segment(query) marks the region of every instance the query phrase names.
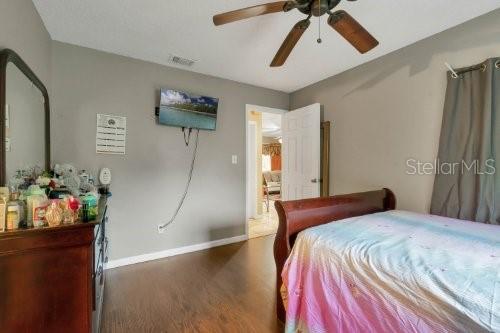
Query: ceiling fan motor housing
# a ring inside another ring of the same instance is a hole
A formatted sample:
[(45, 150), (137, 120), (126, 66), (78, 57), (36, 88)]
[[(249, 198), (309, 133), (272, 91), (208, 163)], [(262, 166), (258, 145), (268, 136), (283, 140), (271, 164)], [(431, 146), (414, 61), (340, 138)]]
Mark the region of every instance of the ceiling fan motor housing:
[(334, 8), (339, 4), (341, 0), (296, 0), (297, 5), (298, 3), (297, 9), (303, 13), (307, 15), (312, 15), (317, 17), (323, 15)]

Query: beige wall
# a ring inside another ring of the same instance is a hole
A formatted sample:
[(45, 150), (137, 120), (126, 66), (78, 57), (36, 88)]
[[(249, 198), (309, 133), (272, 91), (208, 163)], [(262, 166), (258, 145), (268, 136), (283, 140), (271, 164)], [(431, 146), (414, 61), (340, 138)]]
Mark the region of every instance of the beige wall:
[[(263, 105), (284, 109), (288, 108), (289, 98), (287, 94), (145, 62), (76, 46), (55, 42), (53, 46), (53, 89), (55, 95), (53, 109), (54, 162), (71, 162), (80, 167), (96, 172), (98, 168), (106, 166), (113, 170), (112, 197), (110, 204), (110, 258), (115, 259), (201, 243), (245, 234), (245, 158), (245, 104)], [(176, 222), (160, 235), (157, 231), (157, 225), (168, 220), (175, 209), (184, 188), (190, 164), (192, 148), (186, 149), (180, 128), (155, 125), (154, 109), (159, 100), (159, 90), (162, 86), (220, 98), (217, 131), (201, 131), (198, 156), (189, 194)], [(123, 156), (97, 155), (95, 149), (96, 113), (122, 115), (127, 117), (127, 154)], [(230, 159), (233, 154), (238, 155), (238, 165), (233, 165)]]
[(11, 49), (20, 55), (47, 87), (50, 90), (51, 39), (36, 9), (31, 0), (0, 0), (0, 49), (7, 48)]
[(262, 113), (254, 111), (250, 111), (249, 118), (248, 116), (249, 121), (254, 121), (256, 124), (256, 147), (257, 151), (256, 166), (256, 177), (257, 181), (256, 186), (257, 214), (262, 216), (263, 210), (262, 204), (263, 200), (262, 185), (263, 181), (262, 166)]
[(331, 150), (331, 188), (335, 194), (389, 187), (396, 192), (399, 208), (423, 212), (429, 211), (434, 176), (411, 176), (406, 174), (406, 160), (410, 157), (429, 162), (436, 159), (446, 85), (445, 60), (457, 67), (475, 64), (500, 55), (500, 9), (491, 13), (359, 67), (348, 71), (295, 92), (291, 96), (291, 110), (319, 101), (324, 107), (326, 120), (332, 121)]

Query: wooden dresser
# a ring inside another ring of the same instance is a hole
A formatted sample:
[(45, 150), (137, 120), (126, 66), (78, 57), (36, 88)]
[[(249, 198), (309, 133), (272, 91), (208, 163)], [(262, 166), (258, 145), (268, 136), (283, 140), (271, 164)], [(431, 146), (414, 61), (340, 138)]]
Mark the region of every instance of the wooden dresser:
[(101, 197), (99, 204), (99, 214), (96, 221), (36, 229), (0, 232), (0, 331), (4, 333), (39, 332), (86, 332), (98, 332), (99, 328), (105, 278), (104, 265), (107, 260), (108, 240), (106, 236), (107, 210), (107, 197)]

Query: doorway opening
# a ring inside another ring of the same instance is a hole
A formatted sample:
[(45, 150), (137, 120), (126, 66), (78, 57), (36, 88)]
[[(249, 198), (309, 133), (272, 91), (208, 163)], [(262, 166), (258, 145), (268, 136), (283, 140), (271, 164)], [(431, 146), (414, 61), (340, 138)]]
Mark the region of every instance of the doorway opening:
[(281, 130), (282, 116), (287, 111), (278, 109), (247, 105), (247, 227), (248, 238), (255, 238), (276, 234), (278, 227), (278, 216), (274, 206), (274, 202), (281, 199), (281, 166), (282, 162), (281, 155), (282, 134)]
[(311, 105), (290, 111), (247, 105), (246, 114), (246, 206), (246, 233), (248, 238), (255, 238), (275, 234), (278, 228), (279, 220), (274, 206), (275, 200), (297, 200), (330, 195), (329, 163), (330, 129), (330, 123), (322, 121), (321, 104), (316, 103)]

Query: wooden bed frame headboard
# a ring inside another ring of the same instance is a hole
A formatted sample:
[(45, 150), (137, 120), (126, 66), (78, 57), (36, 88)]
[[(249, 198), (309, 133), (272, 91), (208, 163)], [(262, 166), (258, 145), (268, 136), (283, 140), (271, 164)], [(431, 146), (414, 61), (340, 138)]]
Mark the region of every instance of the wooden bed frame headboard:
[(282, 300), (280, 290), (282, 283), (281, 273), (287, 259), (291, 252), (292, 247), (296, 237), (299, 232), (308, 228), (347, 218), (376, 213), (395, 209), (396, 205), (396, 198), (394, 194), (391, 190), (385, 188), (381, 190), (319, 198), (291, 201), (278, 201), (274, 203), (279, 217), (279, 225), (274, 244), (274, 256), (276, 265), (277, 275), (276, 293), (277, 295), (277, 314), (279, 319), (285, 323), (286, 316), (285, 309)]

